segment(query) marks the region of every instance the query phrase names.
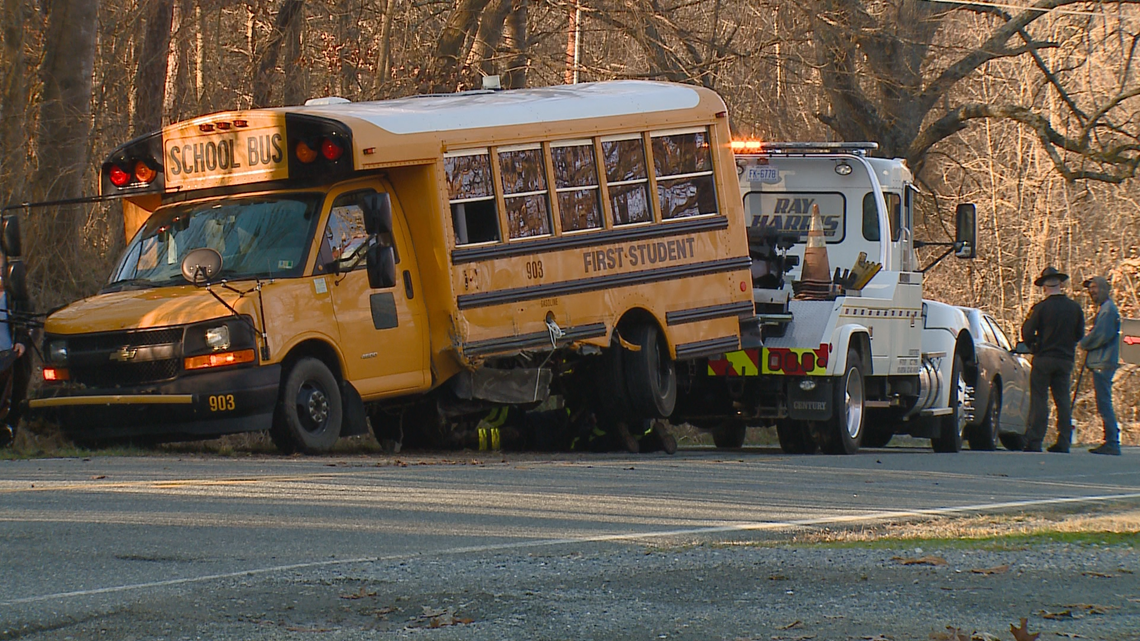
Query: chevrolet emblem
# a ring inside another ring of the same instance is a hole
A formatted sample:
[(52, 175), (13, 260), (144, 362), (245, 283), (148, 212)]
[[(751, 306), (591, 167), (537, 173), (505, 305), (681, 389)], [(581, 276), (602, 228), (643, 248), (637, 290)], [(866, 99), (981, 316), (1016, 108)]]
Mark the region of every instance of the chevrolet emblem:
[(121, 362), (126, 362), (131, 360), (137, 355), (137, 349), (127, 346), (123, 346), (118, 349), (109, 355), (110, 360)]

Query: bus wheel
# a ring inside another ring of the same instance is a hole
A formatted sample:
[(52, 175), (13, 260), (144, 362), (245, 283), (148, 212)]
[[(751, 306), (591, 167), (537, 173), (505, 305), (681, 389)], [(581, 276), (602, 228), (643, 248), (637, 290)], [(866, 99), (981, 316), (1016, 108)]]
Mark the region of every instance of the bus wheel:
[(274, 444), (284, 453), (320, 453), (329, 451), (339, 438), (342, 420), (342, 400), (336, 379), (326, 365), (318, 359), (306, 357), (297, 361), (289, 372), (282, 387), (280, 401), (274, 425), (270, 432)]
[(626, 385), (630, 403), (639, 418), (669, 418), (676, 404), (677, 395), (675, 363), (671, 360), (655, 324), (641, 324), (635, 326), (624, 338), (641, 348), (637, 351), (622, 350), (622, 363), (626, 376)]
[(714, 444), (718, 449), (738, 449), (742, 447), (745, 441), (747, 428), (745, 425), (731, 422), (724, 422), (712, 429), (711, 432)]
[(777, 435), (782, 451), (787, 454), (814, 454), (818, 447), (807, 426), (804, 422), (790, 419), (782, 419), (776, 423)]
[(950, 414), (940, 417), (939, 435), (932, 439), (932, 448), (935, 452), (944, 453), (955, 453), (961, 451), (966, 422), (966, 417), (963, 405), (966, 397), (966, 384), (963, 374), (963, 363), (960, 356), (954, 355), (951, 378), (948, 383), (950, 392), (949, 400)]
[(863, 433), (865, 409), (865, 389), (860, 356), (856, 350), (849, 348), (844, 375), (837, 381), (834, 389), (832, 418), (822, 425), (822, 438), (821, 449), (830, 454), (853, 454), (857, 452), (861, 444)]

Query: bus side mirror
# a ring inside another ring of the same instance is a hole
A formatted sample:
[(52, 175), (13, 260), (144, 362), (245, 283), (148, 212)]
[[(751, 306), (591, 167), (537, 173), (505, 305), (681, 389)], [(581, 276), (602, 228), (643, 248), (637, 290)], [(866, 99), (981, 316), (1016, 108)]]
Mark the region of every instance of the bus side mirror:
[(394, 287), (396, 283), (396, 270), (395, 253), (393, 247), (374, 244), (367, 249), (366, 261), (369, 287), (373, 289), (384, 289)]
[(26, 266), (21, 259), (8, 259), (4, 275), (4, 289), (13, 300), (17, 300), (23, 302), (27, 302), (29, 298), (26, 281)]
[(390, 196), (386, 193), (375, 193), (362, 197), (361, 206), (363, 213), (366, 233), (371, 235), (388, 233), (392, 232), (392, 213)]
[(15, 215), (8, 215), (0, 219), (0, 246), (5, 256), (22, 256), (21, 238), (18, 219)]
[(977, 228), (976, 213), (976, 206), (970, 202), (957, 205), (956, 212), (956, 233), (954, 245), (955, 257), (963, 259), (972, 259), (976, 257)]

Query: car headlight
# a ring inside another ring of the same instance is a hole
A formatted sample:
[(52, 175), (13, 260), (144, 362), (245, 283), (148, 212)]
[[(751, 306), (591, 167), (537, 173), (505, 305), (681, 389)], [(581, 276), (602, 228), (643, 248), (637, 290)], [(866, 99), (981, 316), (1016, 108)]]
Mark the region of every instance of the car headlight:
[(57, 340), (48, 343), (46, 349), (48, 361), (55, 364), (66, 364), (68, 356), (67, 341)]
[(207, 346), (216, 351), (227, 350), (231, 345), (229, 326), (222, 326), (205, 329), (205, 341)]

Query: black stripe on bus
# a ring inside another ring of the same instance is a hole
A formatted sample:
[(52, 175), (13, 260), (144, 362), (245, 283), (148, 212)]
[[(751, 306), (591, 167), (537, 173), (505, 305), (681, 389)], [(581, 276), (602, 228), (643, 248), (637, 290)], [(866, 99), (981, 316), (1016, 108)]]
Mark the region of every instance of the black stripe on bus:
[(737, 317), (745, 316), (750, 317), (755, 314), (754, 303), (749, 301), (740, 302), (666, 312), (666, 323), (670, 326), (732, 316)]
[[(529, 349), (551, 348), (551, 341), (549, 332), (545, 331), (531, 333), (514, 336), (476, 341), (465, 343), (462, 347), (463, 354), (468, 357), (474, 357), (496, 352)], [(604, 323), (599, 322), (586, 325), (566, 328), (563, 336), (556, 340), (561, 345), (577, 340), (599, 337), (606, 335), (606, 327)]]
[(457, 265), (477, 261), (546, 253), (571, 249), (653, 238), (657, 238), (699, 232), (720, 230), (728, 228), (728, 220), (724, 215), (711, 218), (657, 224), (626, 229), (620, 229), (562, 237), (470, 248), (457, 248), (452, 251), (452, 263)]
[(676, 345), (676, 360), (683, 360), (722, 354), (738, 350), (740, 343), (736, 336), (729, 336), (720, 338)]
[(752, 263), (749, 257), (741, 257), (618, 274), (578, 279), (549, 284), (514, 288), (482, 293), (459, 295), (456, 300), (458, 309), (462, 310), (587, 292), (617, 287), (645, 284), (688, 277), (748, 269)]

